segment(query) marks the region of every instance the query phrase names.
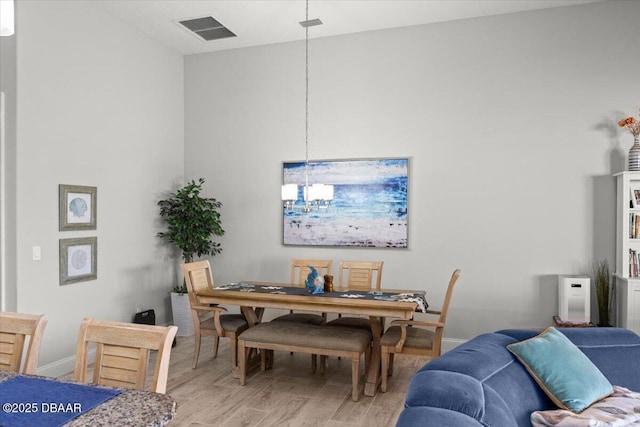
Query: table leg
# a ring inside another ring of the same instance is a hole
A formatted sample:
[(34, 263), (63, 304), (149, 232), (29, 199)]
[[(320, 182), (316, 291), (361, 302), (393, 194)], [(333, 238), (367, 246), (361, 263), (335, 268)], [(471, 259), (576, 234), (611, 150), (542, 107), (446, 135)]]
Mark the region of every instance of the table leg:
[(369, 396), (375, 396), (378, 388), (381, 382), (381, 350), (380, 341), (382, 333), (382, 326), (384, 318), (376, 316), (370, 316), (370, 322), (373, 340), (370, 359), (367, 374), (364, 390), (364, 395)]
[(264, 309), (259, 308), (255, 309), (253, 307), (245, 306), (240, 307), (242, 313), (247, 321), (250, 327), (252, 327), (259, 323), (260, 323)]

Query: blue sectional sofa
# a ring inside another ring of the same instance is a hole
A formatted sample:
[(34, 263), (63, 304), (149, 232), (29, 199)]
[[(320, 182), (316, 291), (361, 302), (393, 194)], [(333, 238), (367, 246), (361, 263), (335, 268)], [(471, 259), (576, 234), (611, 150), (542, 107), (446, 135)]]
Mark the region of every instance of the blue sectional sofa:
[[(483, 334), (459, 346), (427, 364), (418, 371), (412, 379), (405, 402), (405, 408), (398, 419), (397, 426), (436, 426), (440, 427), (475, 426), (504, 427), (531, 426), (530, 415), (533, 411), (557, 409), (519, 361), (507, 350), (506, 345), (536, 336), (541, 330), (502, 330), (494, 333)], [(617, 385), (640, 392), (640, 337), (631, 331), (620, 328), (559, 328), (574, 344), (583, 351), (613, 385)]]

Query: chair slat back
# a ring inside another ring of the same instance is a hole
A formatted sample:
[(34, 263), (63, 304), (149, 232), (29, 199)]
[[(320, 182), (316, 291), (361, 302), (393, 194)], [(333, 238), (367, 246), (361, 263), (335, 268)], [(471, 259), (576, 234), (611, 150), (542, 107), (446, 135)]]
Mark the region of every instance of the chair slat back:
[(149, 349), (143, 349), (110, 345), (104, 344), (100, 344), (100, 357), (97, 356), (93, 376), (93, 383), (116, 387), (120, 387), (143, 390), (148, 366)]
[(7, 312), (0, 312), (0, 370), (10, 371), (19, 373), (22, 360), (24, 354), (24, 348), (27, 336), (29, 338), (25, 362), (21, 373), (27, 374), (35, 374), (37, 366), (40, 349), (43, 334), (47, 323), (47, 319), (45, 315), (38, 315)]
[(190, 301), (192, 307), (198, 304), (195, 293), (207, 289), (213, 289), (214, 285), (210, 264), (208, 260), (182, 264), (182, 268)]
[(332, 260), (297, 259), (292, 259), (291, 264), (291, 278), (290, 283), (297, 286), (303, 287), (308, 276), (311, 271), (309, 266), (313, 266), (318, 272), (322, 276), (329, 274), (330, 276), (332, 273)]
[(177, 331), (177, 326), (159, 326), (107, 321), (99, 321), (87, 318), (82, 321), (78, 338), (74, 376), (75, 381), (87, 382), (88, 360), (89, 343), (96, 343), (96, 355), (92, 382), (97, 384), (143, 390), (148, 367), (150, 350), (158, 350), (154, 373), (150, 390), (161, 394), (166, 392), (171, 345)]
[(374, 290), (380, 290), (381, 286), (381, 278), (383, 265), (383, 261), (340, 261), (339, 283), (340, 287), (352, 290), (359, 290), (363, 291)]

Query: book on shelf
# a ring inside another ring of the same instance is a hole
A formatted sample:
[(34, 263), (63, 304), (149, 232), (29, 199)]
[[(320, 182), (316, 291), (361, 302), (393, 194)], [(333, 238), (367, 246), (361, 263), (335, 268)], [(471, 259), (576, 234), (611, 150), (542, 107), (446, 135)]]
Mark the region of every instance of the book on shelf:
[(629, 277), (637, 277), (639, 276), (640, 268), (640, 258), (638, 253), (636, 250), (630, 249), (629, 252)]
[(630, 213), (629, 216), (629, 238), (633, 239), (637, 239), (640, 238), (640, 215), (638, 214)]

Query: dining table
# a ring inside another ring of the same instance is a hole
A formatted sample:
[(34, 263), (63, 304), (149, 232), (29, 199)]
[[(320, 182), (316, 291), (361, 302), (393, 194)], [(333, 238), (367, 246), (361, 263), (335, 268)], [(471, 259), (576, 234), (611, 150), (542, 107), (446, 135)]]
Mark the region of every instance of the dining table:
[(159, 427), (166, 426), (173, 418), (176, 411), (176, 402), (171, 396), (144, 390), (122, 389), (104, 386), (83, 384), (75, 381), (49, 378), (33, 375), (26, 375), (8, 371), (0, 371), (0, 403), (2, 407), (0, 414), (0, 426), (7, 427), (38, 426), (57, 427), (104, 426)]
[[(240, 281), (197, 291), (196, 296), (200, 303), (232, 305), (239, 306), (250, 327), (260, 323), (266, 308), (289, 310), (311, 311), (313, 312), (368, 316), (372, 334), (372, 345), (370, 361), (366, 375), (364, 394), (368, 396), (375, 396), (381, 381), (381, 352), (380, 341), (384, 328), (385, 318), (411, 319), (416, 311), (426, 311), (428, 306), (424, 291), (416, 290), (382, 289), (378, 291), (357, 291), (335, 287), (333, 291), (313, 294), (306, 288), (289, 284), (257, 281)], [(234, 367), (233, 376), (239, 377), (239, 367)]]

